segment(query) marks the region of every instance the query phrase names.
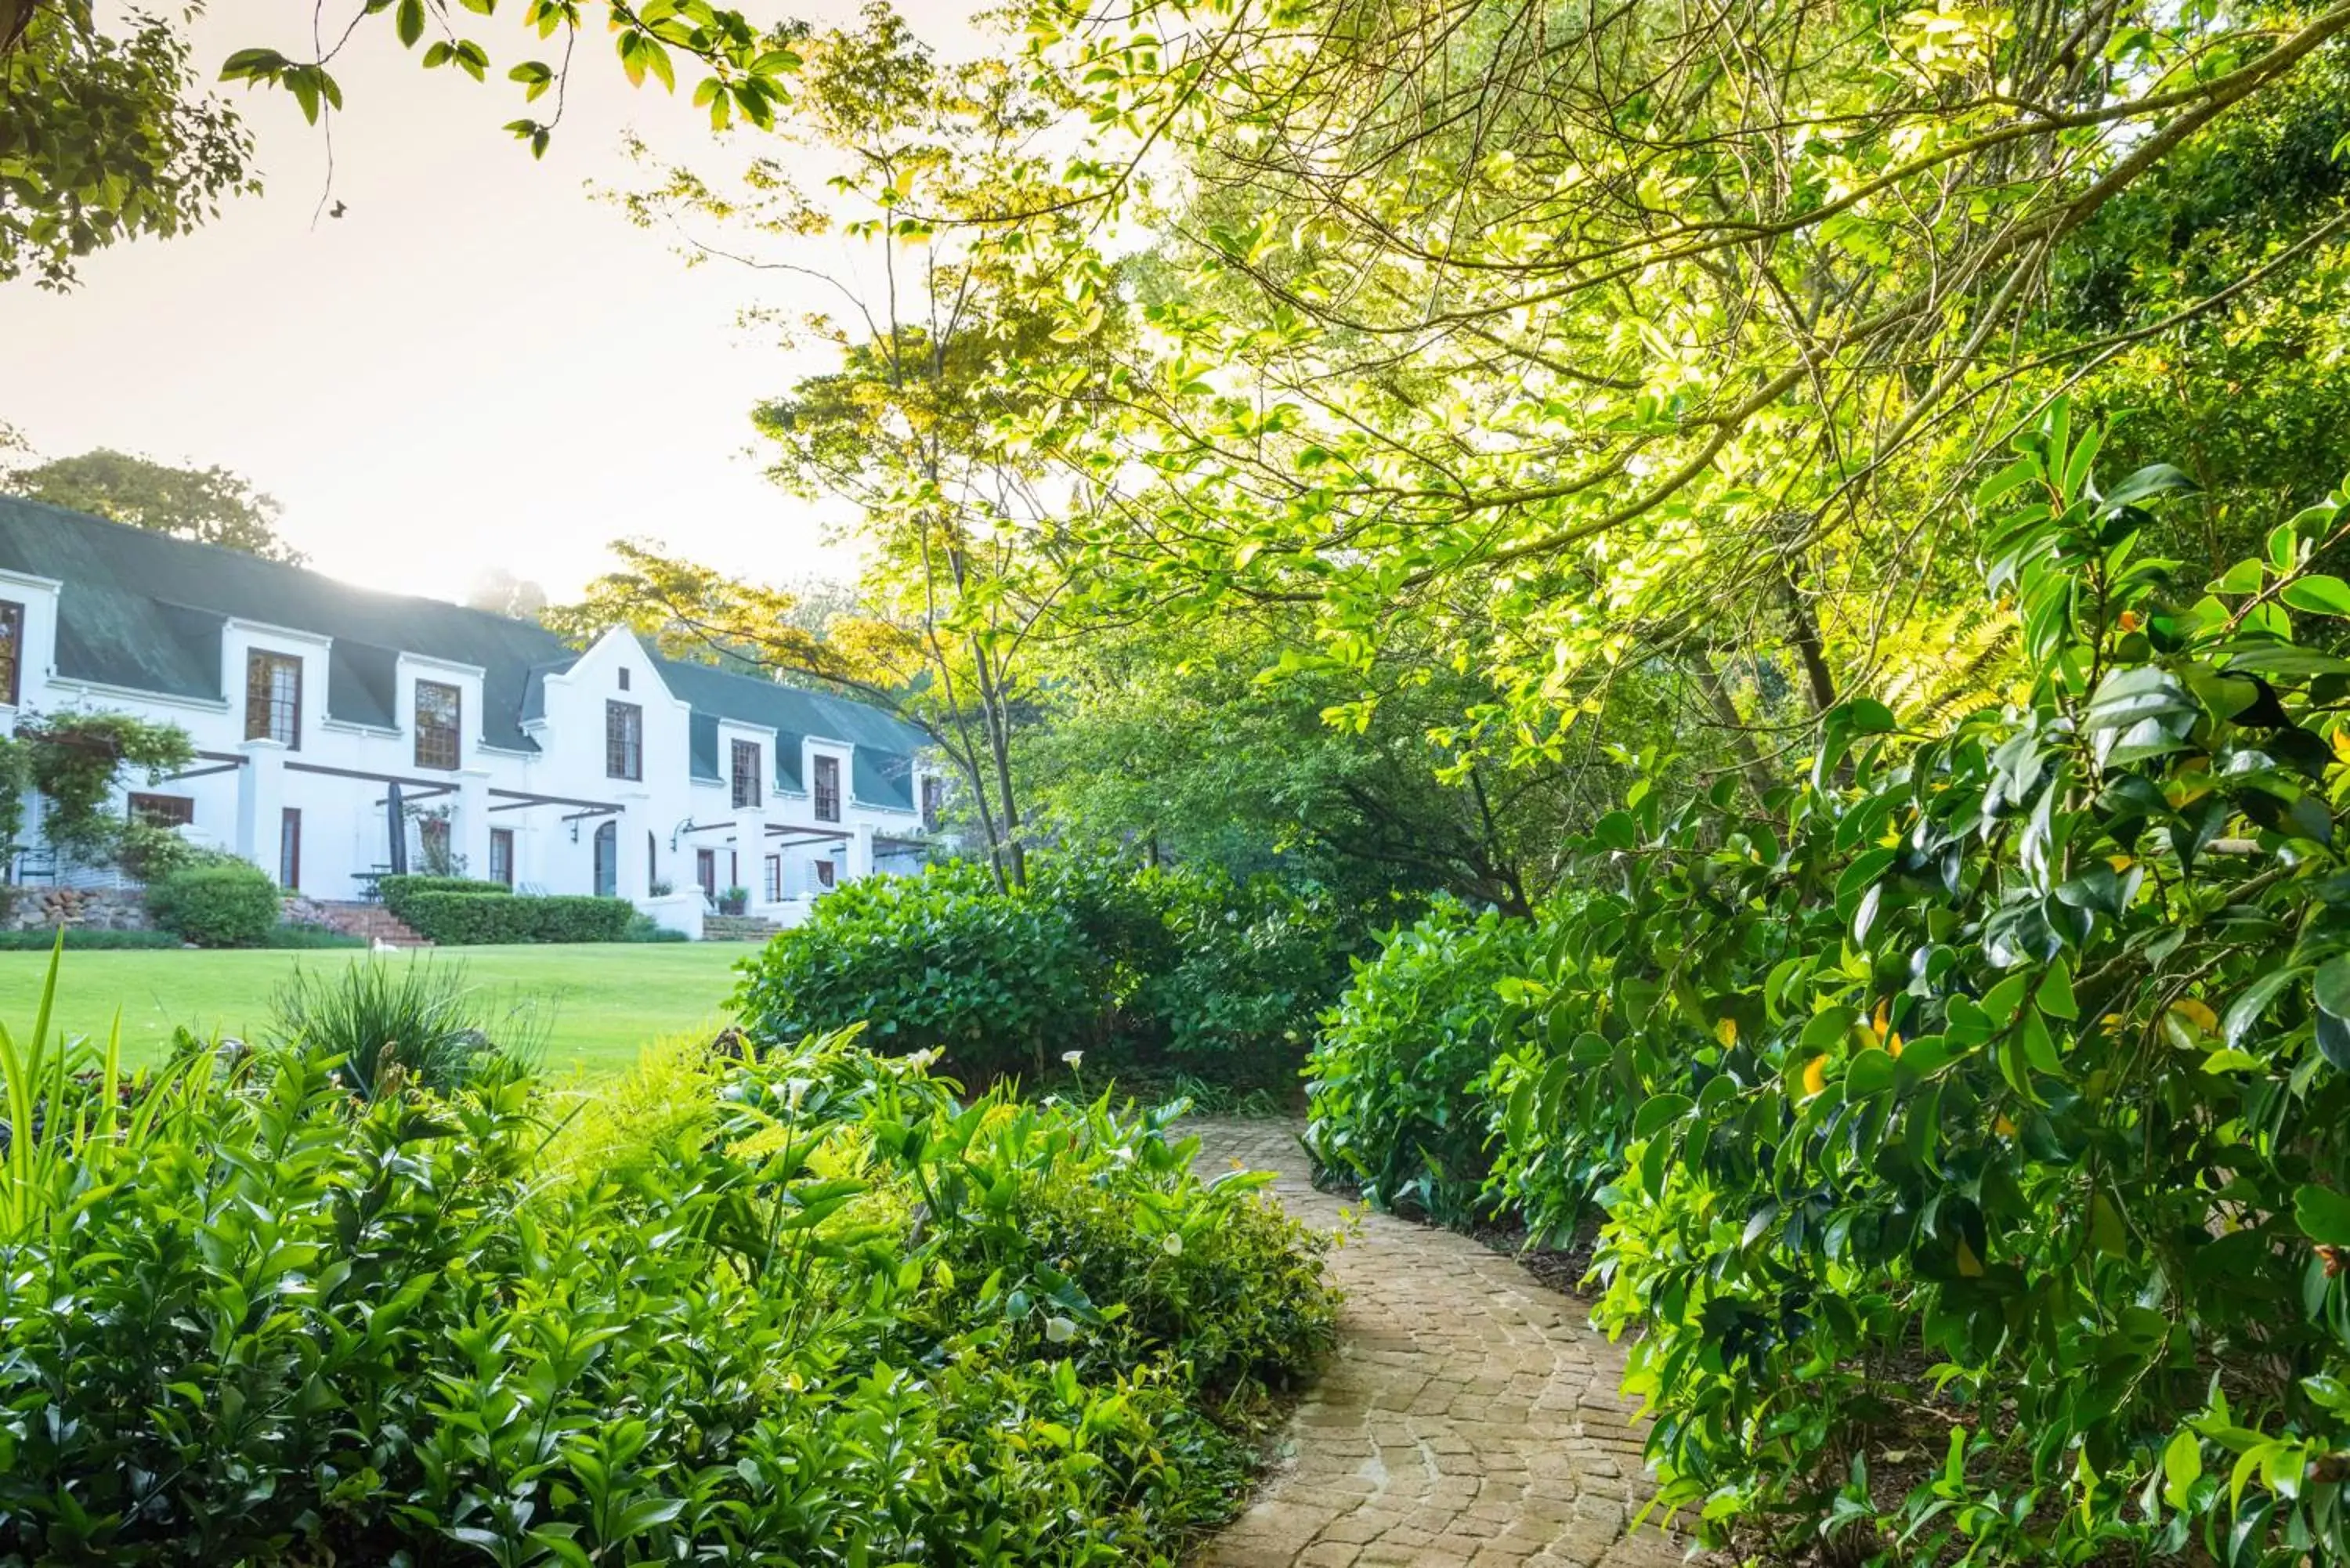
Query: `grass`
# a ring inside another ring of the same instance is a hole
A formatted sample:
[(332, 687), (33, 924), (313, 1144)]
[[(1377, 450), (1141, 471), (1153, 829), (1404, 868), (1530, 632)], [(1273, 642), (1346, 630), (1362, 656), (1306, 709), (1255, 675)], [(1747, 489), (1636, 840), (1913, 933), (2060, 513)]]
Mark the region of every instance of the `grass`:
[[(496, 1006), (528, 1005), (544, 1017), (546, 1065), (553, 1072), (608, 1073), (631, 1065), (642, 1047), (660, 1036), (720, 1029), (734, 980), (732, 965), (757, 951), (754, 945), (728, 943), (650, 943), (475, 947), (378, 955), (362, 950), (99, 950), (66, 952), (58, 980), (57, 1027), (102, 1039), (120, 1009), (124, 1062), (133, 1064), (159, 1061), (178, 1024), (202, 1034), (259, 1035), (269, 1027), (274, 998), (296, 971), (322, 971), (357, 962), (463, 964), (470, 986), (487, 992)], [(50, 956), (46, 952), (0, 952), (0, 1020), (29, 1022)]]

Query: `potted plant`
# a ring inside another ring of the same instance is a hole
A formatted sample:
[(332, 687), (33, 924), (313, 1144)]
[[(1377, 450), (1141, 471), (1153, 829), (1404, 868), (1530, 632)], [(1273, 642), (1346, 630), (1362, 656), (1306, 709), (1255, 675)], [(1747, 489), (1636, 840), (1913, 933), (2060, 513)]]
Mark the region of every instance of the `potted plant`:
[(719, 912), (724, 916), (741, 916), (746, 912), (749, 899), (748, 890), (744, 888), (737, 886), (728, 888), (720, 894), (718, 900)]

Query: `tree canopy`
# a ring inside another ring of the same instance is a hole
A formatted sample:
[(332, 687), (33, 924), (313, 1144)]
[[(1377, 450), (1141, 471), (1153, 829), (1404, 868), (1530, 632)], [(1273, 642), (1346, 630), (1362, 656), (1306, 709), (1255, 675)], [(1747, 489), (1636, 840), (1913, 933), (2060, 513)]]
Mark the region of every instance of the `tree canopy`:
[(298, 565), (305, 559), (276, 530), (281, 506), (274, 497), (255, 490), (248, 480), (218, 465), (201, 468), (174, 466), (100, 447), (72, 457), (23, 463), (0, 471), (0, 488), (36, 500), (156, 532)]

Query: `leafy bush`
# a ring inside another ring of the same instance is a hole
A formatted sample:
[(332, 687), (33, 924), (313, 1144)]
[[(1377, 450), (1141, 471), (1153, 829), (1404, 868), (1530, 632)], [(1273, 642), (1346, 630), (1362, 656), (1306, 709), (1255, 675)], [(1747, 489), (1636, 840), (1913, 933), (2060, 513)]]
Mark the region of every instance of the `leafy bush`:
[[(692, 1113), (622, 1170), (547, 1150), (550, 1109), (525, 1078), (495, 1078), (447, 1096), (405, 1085), (358, 1103), (305, 1054), (272, 1049), (220, 1072), (196, 1054), (109, 1112), (60, 1114), (78, 1091), (93, 1107), (119, 1104), (110, 1070), (85, 1082), (46, 1058), (7, 1060), (12, 1125), (34, 1130), (0, 1164), (0, 1556), (120, 1564), (334, 1561), (787, 1563), (1163, 1562), (1181, 1535), (1227, 1513), (1248, 1459), (1247, 1386), (1295, 1377), (1329, 1336), (1331, 1303), (1315, 1281), (1313, 1244), (1237, 1178), (1207, 1187), (1190, 1172), (1191, 1146), (1103, 1106), (1022, 1106), (991, 1095), (970, 1106), (920, 1067), (828, 1040), (766, 1064), (723, 1063), (664, 1084)], [(1093, 1219), (1158, 1226), (1149, 1256)], [(1143, 1311), (1088, 1293), (1087, 1277), (1135, 1291)]]
[(1265, 877), (1239, 885), (1219, 872), (1159, 877), (1178, 890), (1168, 901), (1163, 921), (1178, 960), (1143, 987), (1147, 1011), (1159, 1023), (1169, 1060), (1182, 1069), (1239, 1086), (1293, 1085), (1320, 1016), (1347, 984), (1350, 959), (1365, 943), (1365, 931), (1320, 890), (1296, 890)]
[(1326, 1018), (1324, 1031), (1308, 1062), (1310, 1111), (1305, 1141), (1318, 1166), (1358, 1183), (1374, 1202), (1451, 1221), (1491, 1210), (1478, 1199), (1488, 1171), (1495, 1117), (1482, 1091), (1537, 961), (1535, 924), (1490, 911), (1480, 914), (1445, 898), (1412, 926), (1390, 931), (1377, 957), (1357, 966), (1353, 981)]
[(2307, 508), (2210, 585), (2137, 549), (2158, 496), (2186, 482), (2158, 467), (2100, 493), (2089, 479), (2098, 432), (2073, 439), (2061, 404), (1977, 497), (2008, 514), (1988, 532), (1992, 590), (2014, 597), (2026, 670), (2015, 701), (1915, 731), (1866, 697), (1826, 712), (1818, 754), (1756, 815), (1739, 809), (1732, 783), (1671, 811), (1651, 794), (1572, 847), (1586, 901), (1565, 916), (1529, 994), (1536, 1023), (1497, 1074), (1508, 1150), (1495, 1184), (1548, 1226), (1570, 1205), (1603, 1203), (1601, 1320), (1634, 1335), (1629, 1385), (1658, 1414), (1648, 1449), (1669, 1501), (1762, 1549), (1825, 1548), (1836, 1561), (2032, 1565), (2168, 1559), (2254, 1568), (2350, 1559), (2350, 898), (2336, 807), (2350, 793), (2350, 659), (2295, 641), (2294, 617), (2350, 618), (2350, 585), (2312, 567), (2350, 538), (2350, 496)]
[(862, 1023), (874, 1045), (892, 1052), (939, 1049), (955, 1071), (983, 1078), (1041, 1067), (1050, 1056), (1093, 1039), (1103, 965), (1066, 910), (1035, 889), (1005, 894), (974, 867), (933, 866), (920, 877), (870, 877), (837, 888), (816, 904), (806, 923), (779, 934), (746, 969), (733, 1002), (745, 1030), (764, 1042), (785, 1042)]
[(1069, 1049), (1097, 1053), (1097, 1064), (1121, 1071), (1182, 1072), (1227, 1087), (1291, 1086), (1315, 1018), (1343, 985), (1349, 954), (1364, 943), (1365, 926), (1322, 894), (1287, 888), (1267, 877), (1240, 884), (1215, 868), (1143, 867), (1089, 856), (1042, 863), (1026, 888), (1005, 892), (977, 867), (942, 864), (912, 879), (868, 879), (828, 895), (806, 924), (775, 939), (736, 1000), (749, 1028), (769, 1042), (867, 1021), (876, 1044), (890, 1049), (943, 1048), (958, 1069), (983, 1075), (1044, 1068)]
[(187, 942), (213, 948), (261, 946), (281, 921), (281, 893), (273, 879), (250, 863), (234, 860), (193, 865), (170, 874), (148, 888), (146, 903), (150, 915), (159, 926)]
[(425, 939), (442, 945), (613, 942), (624, 940), (637, 911), (626, 899), (588, 896), (518, 896), (501, 892), (411, 891), (404, 896), (399, 917)]
[(531, 1013), (517, 1008), (497, 1012), (468, 983), (463, 967), (424, 958), (369, 959), (319, 971), (297, 970), (273, 1000), (275, 1033), (287, 1047), (307, 1058), (327, 1061), (334, 1079), (364, 1097), (374, 1097), (395, 1066), (406, 1082), (434, 1090), (451, 1088), (493, 1068), (507, 1072), (537, 1060), (545, 1032)]
[(387, 909), (395, 917), (411, 924), (409, 911), (411, 898), (432, 894), (469, 894), (485, 896), (513, 896), (504, 883), (461, 877), (416, 874), (399, 874), (381, 877), (377, 883), (377, 894)]

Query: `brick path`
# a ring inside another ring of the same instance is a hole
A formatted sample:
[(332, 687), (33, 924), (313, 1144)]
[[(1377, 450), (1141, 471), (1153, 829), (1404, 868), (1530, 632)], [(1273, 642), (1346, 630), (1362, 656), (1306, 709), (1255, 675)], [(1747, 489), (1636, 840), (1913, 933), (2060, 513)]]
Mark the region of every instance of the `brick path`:
[[(1628, 1536), (1627, 1522), (1646, 1495), (1639, 1432), (1617, 1391), (1623, 1352), (1590, 1325), (1581, 1303), (1540, 1286), (1515, 1263), (1464, 1237), (1371, 1212), (1328, 1258), (1332, 1278), (1346, 1294), (1337, 1354), (1292, 1417), (1276, 1464), (1253, 1506), (1200, 1551), (1198, 1568), (1337, 1568), (1378, 1564), (1492, 1568), (1663, 1568), (1682, 1562), (1682, 1543), (1659, 1534), (1652, 1518)], [(1274, 1190), (1293, 1216), (1317, 1229), (1337, 1231), (1356, 1207), (1310, 1187), (1295, 1123), (1201, 1120), (1203, 1168), (1229, 1169), (1234, 1161), (1279, 1173)]]

